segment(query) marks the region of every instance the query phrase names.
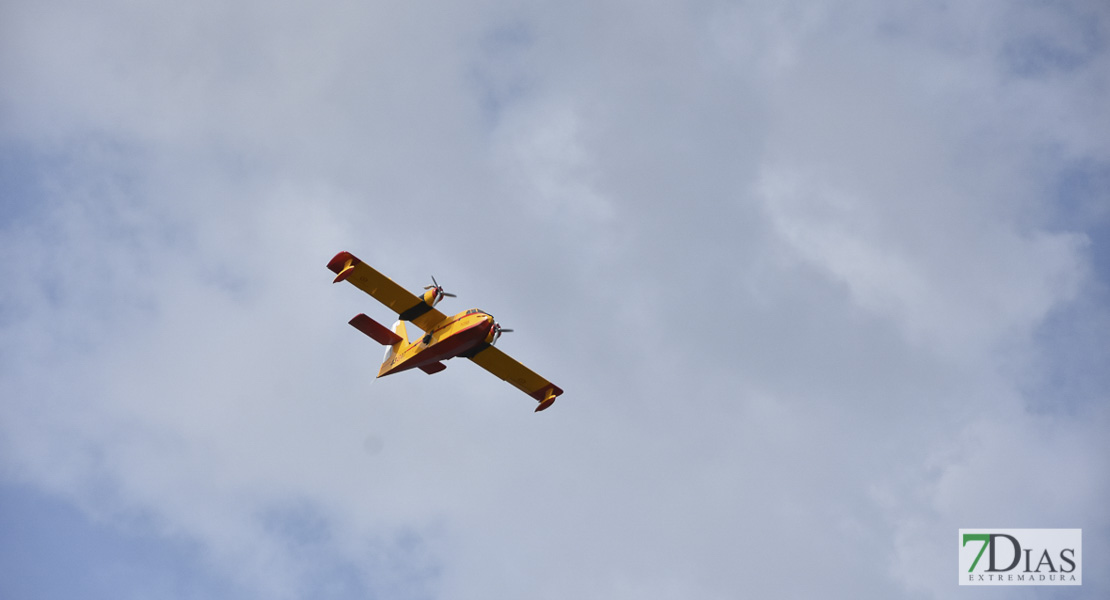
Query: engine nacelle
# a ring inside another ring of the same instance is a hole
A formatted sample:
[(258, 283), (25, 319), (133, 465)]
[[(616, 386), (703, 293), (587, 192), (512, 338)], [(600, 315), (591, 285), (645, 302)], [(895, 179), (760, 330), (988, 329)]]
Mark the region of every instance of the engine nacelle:
[(514, 330), (503, 328), (498, 323), (494, 322), (490, 329), (490, 330), (485, 339), (485, 343), (492, 345), (497, 341), (503, 332), (510, 332)]
[(439, 288), (432, 288), (426, 290), (421, 296), (421, 300), (430, 307), (434, 307), (443, 297), (443, 291)]

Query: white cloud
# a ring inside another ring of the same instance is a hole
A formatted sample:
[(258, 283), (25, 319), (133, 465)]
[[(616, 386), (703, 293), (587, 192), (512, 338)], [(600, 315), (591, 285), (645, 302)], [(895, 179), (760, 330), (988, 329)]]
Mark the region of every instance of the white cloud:
[[(853, 299), (866, 309), (894, 320), (912, 342), (935, 346), (944, 357), (983, 361), (998, 343), (1028, 336), (1052, 308), (1073, 299), (1083, 278), (1085, 238), (1082, 234), (1036, 232), (1024, 235), (1001, 222), (963, 221), (954, 215), (953, 203), (908, 190), (903, 198), (865, 196), (866, 192), (838, 189), (835, 181), (809, 180), (792, 172), (769, 169), (759, 187), (772, 223), (790, 250), (848, 287)], [(899, 206), (915, 216), (904, 224), (883, 219), (870, 205), (874, 203)]]

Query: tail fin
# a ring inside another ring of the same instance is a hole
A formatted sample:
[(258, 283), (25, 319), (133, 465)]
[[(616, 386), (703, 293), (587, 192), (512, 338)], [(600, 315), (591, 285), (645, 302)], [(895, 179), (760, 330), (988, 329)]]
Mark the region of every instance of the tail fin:
[(388, 371), (393, 365), (395, 360), (402, 351), (410, 345), (404, 321), (399, 320), (393, 325), (392, 331), (401, 339), (388, 347), (384, 355), (383, 360), (378, 376), (379, 378)]

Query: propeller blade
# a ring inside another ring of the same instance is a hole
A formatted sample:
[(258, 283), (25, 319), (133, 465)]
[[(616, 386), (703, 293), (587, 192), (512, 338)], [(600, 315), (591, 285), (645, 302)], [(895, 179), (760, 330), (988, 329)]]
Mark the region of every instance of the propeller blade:
[(499, 331), (502, 333), (513, 332), (514, 330), (510, 328), (499, 328)]
[(456, 295), (451, 293), (443, 292), (442, 295), (446, 297), (453, 297), (451, 298), (457, 297)]

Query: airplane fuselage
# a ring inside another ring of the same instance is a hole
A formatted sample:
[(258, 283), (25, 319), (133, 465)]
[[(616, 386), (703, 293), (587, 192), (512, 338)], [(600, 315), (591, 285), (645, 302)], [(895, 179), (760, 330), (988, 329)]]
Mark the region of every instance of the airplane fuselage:
[(442, 361), (459, 356), (467, 356), (493, 342), (496, 336), (494, 318), (489, 314), (476, 308), (459, 313), (439, 323), (431, 330), (422, 334), (420, 338), (406, 345), (383, 363), (379, 372), (378, 377), (415, 368), (434, 371), (443, 369)]

